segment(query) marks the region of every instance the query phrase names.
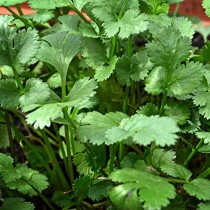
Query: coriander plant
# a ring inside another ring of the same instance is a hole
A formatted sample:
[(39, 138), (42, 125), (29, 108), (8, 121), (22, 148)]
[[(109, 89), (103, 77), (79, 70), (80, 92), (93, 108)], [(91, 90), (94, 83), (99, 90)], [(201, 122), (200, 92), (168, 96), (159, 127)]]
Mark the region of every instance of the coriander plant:
[[(87, 209), (128, 210), (155, 209), (197, 209), (204, 210), (210, 208), (210, 122), (210, 69), (209, 62), (210, 44), (208, 40), (200, 50), (192, 46), (192, 39), (195, 32), (192, 22), (185, 17), (169, 14), (169, 5), (176, 3), (178, 7), (181, 0), (59, 0), (2, 0), (0, 4), (11, 12), (12, 16), (0, 15), (0, 22), (0, 186), (0, 210), (27, 209)], [(24, 15), (19, 5), (27, 1), (30, 7), (36, 10), (36, 14)], [(208, 0), (204, 0), (202, 5), (210, 17), (210, 5)], [(18, 13), (14, 12), (9, 6), (16, 5)], [(68, 16), (70, 10), (76, 13)]]

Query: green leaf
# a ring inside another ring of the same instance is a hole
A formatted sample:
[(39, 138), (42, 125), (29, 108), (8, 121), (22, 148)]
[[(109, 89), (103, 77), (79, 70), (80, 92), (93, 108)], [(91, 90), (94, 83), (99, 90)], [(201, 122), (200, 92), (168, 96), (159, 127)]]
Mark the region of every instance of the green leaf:
[(116, 75), (118, 80), (121, 85), (129, 85), (133, 82), (131, 81), (139, 81), (145, 79), (148, 73), (148, 71), (152, 69), (153, 65), (150, 61), (146, 51), (142, 51), (135, 54), (130, 58), (126, 56), (124, 56), (118, 59), (118, 60), (115, 71), (116, 71)]
[(26, 66), (35, 62), (37, 60), (35, 59), (39, 46), (39, 41), (38, 32), (34, 29), (30, 28), (26, 30), (24, 29), (17, 32), (17, 28), (13, 26), (14, 27), (12, 27), (8, 25), (12, 20), (13, 19), (6, 17), (8, 16), (1, 16), (0, 19), (0, 35), (1, 39), (0, 58), (0, 65), (6, 65), (16, 69), (16, 71), (21, 72), (23, 68), (23, 66)]
[(27, 202), (22, 198), (6, 198), (4, 201), (3, 205), (0, 208), (0, 210), (15, 210), (13, 209), (20, 210), (34, 210), (35, 208), (33, 204), (29, 202)]
[(77, 130), (78, 138), (79, 136), (80, 141), (85, 142), (89, 141), (88, 140), (93, 144), (100, 145), (104, 143), (104, 142), (107, 143), (106, 140), (106, 132), (108, 129), (118, 125), (122, 119), (126, 118), (127, 116), (126, 114), (119, 112), (113, 113), (115, 112), (106, 113), (108, 114), (103, 115), (98, 112), (94, 111), (95, 112), (91, 112), (86, 115), (81, 122), (81, 124)]
[(47, 81), (50, 87), (55, 88), (61, 87), (61, 78), (59, 73), (54, 73), (53, 75), (49, 77), (48, 81)]
[(209, 144), (210, 144), (210, 132), (196, 132), (196, 136), (200, 139), (204, 139), (204, 143)]
[(198, 206), (199, 207), (198, 210), (209, 210), (210, 206), (210, 201), (209, 201), (205, 203), (199, 203)]
[(202, 83), (203, 75), (205, 72), (205, 68), (199, 63), (197, 63), (191, 62), (186, 64), (186, 67), (184, 64), (180, 65), (177, 69), (175, 69), (171, 72), (161, 68), (155, 68), (146, 79), (146, 90), (149, 93), (156, 95), (167, 90), (168, 90), (168, 95), (179, 96), (185, 96), (191, 93), (197, 89), (198, 87), (202, 86)]
[(53, 11), (43, 10), (38, 10), (37, 13), (28, 15), (23, 17), (27, 18), (25, 19), (30, 19), (34, 21), (32, 22), (41, 23), (45, 23), (49, 21), (55, 17), (55, 13), (54, 15)]
[(6, 184), (7, 183), (8, 183), (14, 180), (16, 180), (20, 178), (21, 177), (20, 174), (17, 174), (13, 166), (13, 159), (11, 157), (4, 154), (0, 153), (0, 175)]
[(172, 102), (174, 103), (169, 103), (165, 108), (164, 115), (172, 118), (179, 124), (182, 125), (186, 123), (190, 116), (190, 112), (188, 106), (187, 108), (186, 103), (180, 102)]
[(190, 195), (195, 196), (199, 199), (202, 200), (207, 201), (205, 200), (210, 200), (210, 181), (206, 179), (200, 178), (198, 178), (188, 183), (184, 184), (184, 188)]
[(58, 71), (61, 76), (62, 79), (66, 78), (67, 73), (69, 66), (70, 63), (74, 57), (80, 50), (81, 41), (80, 37), (76, 35), (72, 35), (68, 32), (57, 32), (57, 33), (44, 37), (42, 43), (41, 42), (41, 47), (38, 54), (39, 59), (44, 62), (51, 64)]
[(143, 205), (144, 209), (159, 209), (169, 204), (169, 199), (173, 199), (176, 195), (174, 186), (169, 183), (164, 179), (158, 176), (148, 173), (134, 169), (128, 168), (130, 169), (125, 169), (117, 170), (111, 173), (109, 177), (116, 182), (120, 182), (124, 183), (117, 186), (113, 188), (110, 193), (110, 197), (111, 201), (121, 209), (129, 209), (127, 210), (135, 209), (139, 209), (139, 205), (141, 208), (140, 202), (144, 203)]
[(91, 200), (98, 201), (99, 201), (108, 196), (109, 193), (112, 188), (113, 187), (112, 182), (108, 181), (100, 181), (96, 183), (91, 185), (89, 188), (88, 192), (88, 196)]
[(210, 92), (197, 92), (193, 98), (193, 101), (195, 105), (199, 107), (199, 113), (205, 117), (206, 119), (210, 119)]
[(137, 110), (137, 114), (141, 115), (139, 114), (145, 115), (149, 117), (153, 115), (158, 115), (158, 108), (155, 104), (149, 103), (148, 103), (144, 106), (139, 107), (139, 110)]
[(79, 178), (75, 180), (73, 188), (76, 195), (77, 196), (81, 198), (82, 199), (86, 198), (88, 195), (88, 191), (90, 187), (92, 180), (93, 179), (88, 176), (80, 176)]
[[(162, 66), (163, 67), (167, 70), (171, 70), (173, 69), (179, 64), (183, 61), (185, 61), (189, 56), (189, 52), (192, 48), (191, 46), (191, 42), (189, 38), (182, 36), (180, 36), (180, 31), (171, 26), (169, 27), (165, 27), (161, 32), (156, 35), (156, 39), (151, 42), (147, 44), (147, 49), (151, 58), (151, 61), (158, 66)], [(170, 37), (170, 39), (167, 38)]]
[(166, 13), (166, 15), (169, 11), (169, 3), (168, 5), (167, 1), (163, 0), (142, 0), (141, 5), (140, 3), (140, 8), (141, 12), (145, 12), (145, 13), (157, 15), (162, 13)]
[(7, 183), (7, 186), (11, 189), (16, 189), (20, 192), (24, 194), (29, 194), (27, 195), (32, 196), (37, 195), (37, 191), (34, 190), (34, 188), (40, 192), (41, 192), (48, 187), (47, 177), (45, 175), (41, 174), (37, 171), (33, 170), (29, 168), (25, 165), (20, 165), (15, 168), (16, 173), (20, 175), (21, 177), (21, 178)]
[(21, 106), (27, 106), (33, 104), (42, 104), (48, 99), (50, 94), (50, 90), (48, 85), (47, 83), (43, 83), (42, 80), (33, 78), (26, 81), (26, 83), (24, 93), (20, 98), (20, 102)]
[(22, 3), (26, 2), (28, 0), (2, 0), (0, 4), (0, 6), (10, 6)]
[(69, 4), (69, 0), (50, 0), (46, 1), (38, 0), (30, 0), (28, 1), (31, 8), (36, 9), (55, 9), (57, 7), (61, 7), (68, 6)]
[(9, 139), (8, 135), (7, 126), (4, 124), (0, 124), (0, 146), (1, 150), (3, 147), (4, 149), (8, 147), (9, 147), (10, 143), (9, 144)]
[(206, 15), (210, 17), (210, 2), (207, 0), (203, 0), (203, 1), (202, 5), (205, 10)]
[(0, 80), (0, 104), (2, 108), (9, 109), (16, 109), (19, 105), (19, 100), (20, 96), (21, 96), (16, 84), (17, 83), (13, 80)]
[(98, 39), (96, 39), (84, 38), (82, 44), (83, 45), (83, 49), (82, 53), (85, 58), (85, 60), (90, 67), (96, 70), (95, 78), (99, 81), (102, 81), (110, 77), (115, 68), (115, 66), (117, 62), (117, 57), (115, 56), (110, 59), (110, 61), (107, 57), (107, 54), (105, 45)]
[(69, 208), (74, 205), (73, 200), (72, 202), (73, 197), (73, 193), (69, 193), (68, 191), (68, 193), (61, 191), (56, 191), (53, 195), (52, 199), (55, 204), (62, 208), (64, 208), (65, 206), (65, 208), (69, 207)]
[[(121, 121), (119, 126), (111, 128), (106, 131), (106, 138), (108, 139), (105, 144), (111, 144), (124, 140), (125, 140), (130, 138), (129, 142), (132, 138), (132, 142), (137, 143), (135, 144), (145, 145), (145, 146), (152, 143), (153, 141), (157, 145), (163, 146), (167, 145), (171, 145), (175, 144), (177, 137), (175, 133), (179, 131), (179, 129), (176, 124), (172, 119), (165, 117), (153, 116), (149, 117), (142, 115), (134, 115), (129, 118), (125, 119)], [(167, 129), (164, 128), (167, 127)]]

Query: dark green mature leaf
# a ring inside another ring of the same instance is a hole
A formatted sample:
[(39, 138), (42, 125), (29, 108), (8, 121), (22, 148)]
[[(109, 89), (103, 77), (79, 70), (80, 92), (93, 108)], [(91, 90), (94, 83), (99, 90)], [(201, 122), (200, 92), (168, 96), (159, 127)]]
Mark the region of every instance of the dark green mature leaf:
[(39, 59), (44, 62), (51, 64), (58, 71), (61, 76), (62, 79), (66, 78), (66, 77), (70, 62), (79, 51), (80, 50), (81, 42), (80, 36), (74, 35), (72, 35), (68, 32), (63, 31), (65, 32), (60, 32), (44, 37), (42, 43), (41, 42), (41, 47), (38, 54)]
[(1, 107), (5, 108), (6, 109), (16, 109), (19, 105), (19, 99), (21, 95), (16, 84), (15, 80), (0, 80), (0, 103)]
[(180, 65), (177, 69), (175, 69), (171, 72), (167, 71), (166, 69), (160, 68), (155, 68), (146, 79), (146, 87), (145, 89), (150, 93), (155, 95), (165, 91), (166, 90), (168, 90), (169, 94), (169, 95), (178, 96), (183, 96), (187, 95), (191, 93), (195, 90), (202, 85), (203, 74), (206, 72), (205, 68), (199, 63), (197, 63), (191, 62), (186, 64), (186, 67), (184, 64)]
[(128, 168), (130, 169), (125, 169), (117, 170), (111, 173), (109, 177), (114, 181), (120, 182), (124, 183), (116, 187), (114, 187), (110, 193), (110, 197), (111, 201), (121, 209), (126, 209), (130, 210), (135, 209), (141, 209), (141, 205), (140, 202), (145, 204), (143, 204), (144, 209), (159, 209), (165, 206), (169, 203), (169, 199), (174, 198), (176, 194), (174, 186), (168, 183), (167, 181), (160, 177), (155, 175), (134, 169)]
[(53, 195), (52, 199), (55, 204), (62, 208), (64, 208), (65, 206), (65, 208), (69, 207), (69, 208), (74, 205), (74, 201), (72, 201), (74, 196), (72, 192), (68, 192), (68, 193), (61, 191), (56, 191)]
[(118, 125), (122, 119), (127, 118), (127, 115), (123, 113), (119, 112), (114, 113), (112, 112), (108, 113), (105, 115), (103, 115), (98, 112), (96, 112), (95, 111), (87, 114), (81, 122), (81, 126), (77, 129), (77, 133), (80, 140), (81, 141), (86, 142), (89, 140), (92, 144), (96, 144), (99, 145), (104, 143), (105, 141), (105, 145), (107, 143), (106, 140), (107, 140), (106, 136), (106, 132), (108, 129)]
[(149, 103), (148, 103), (144, 106), (139, 107), (139, 110), (137, 110), (137, 114), (140, 114), (145, 115), (149, 117), (153, 115), (158, 115), (158, 108), (155, 104)]
[(117, 57), (115, 56), (111, 58), (111, 60), (108, 59), (105, 45), (98, 39), (96, 39), (84, 38), (82, 43), (83, 47), (83, 49), (82, 53), (85, 58), (88, 65), (92, 68), (96, 70), (95, 78), (99, 81), (102, 81), (106, 79), (111, 75), (115, 68), (115, 66), (117, 62)]
[(140, 5), (140, 9), (141, 11), (149, 14), (153, 14), (156, 15), (164, 13), (167, 14), (169, 11), (169, 3), (165, 0), (142, 0), (141, 4)]
[(23, 68), (21, 68), (35, 62), (36, 61), (35, 57), (38, 49), (39, 48), (38, 33), (35, 29), (30, 28), (26, 30), (21, 30), (17, 32), (16, 33), (17, 28), (13, 26), (13, 27), (8, 25), (13, 19), (9, 17), (5, 16), (1, 16), (0, 19), (0, 35), (1, 39), (0, 56), (0, 65), (6, 65), (16, 69), (16, 71), (21, 72)]
[(1, 148), (5, 148), (9, 147), (10, 143), (9, 142), (8, 134), (6, 125), (4, 124), (0, 124), (0, 148), (3, 149)]
[(47, 177), (45, 175), (41, 174), (37, 171), (33, 170), (29, 168), (25, 165), (20, 165), (15, 168), (16, 173), (20, 175), (22, 177), (19, 179), (17, 179), (7, 183), (7, 186), (11, 189), (16, 189), (20, 192), (24, 194), (29, 194), (27, 195), (32, 196), (37, 195), (37, 191), (34, 190), (34, 188), (40, 192), (41, 192), (48, 187)]
[(193, 101), (195, 105), (199, 107), (199, 113), (205, 117), (206, 119), (210, 119), (210, 92), (197, 92), (193, 98)]
[(207, 201), (205, 200), (210, 200), (210, 181), (206, 179), (200, 178), (198, 178), (188, 183), (184, 184), (184, 188), (190, 195), (195, 196), (199, 199), (202, 200)]
[[(173, 120), (167, 117), (163, 117), (155, 116), (148, 117), (143, 115), (134, 115), (129, 118), (125, 119), (124, 119), (120, 122), (119, 126), (111, 128), (106, 131), (106, 137), (107, 139), (105, 143), (108, 144), (112, 144), (130, 138), (134, 143), (142, 145), (146, 145), (150, 144), (154, 142), (158, 145), (162, 146), (175, 144), (177, 137), (175, 133), (179, 131), (179, 129), (176, 124)], [(167, 126), (167, 130), (164, 128)]]
[(202, 5), (205, 10), (206, 15), (210, 17), (210, 2), (207, 0), (203, 0), (203, 1)]
[(50, 93), (50, 91), (49, 87), (47, 83), (43, 83), (42, 80), (33, 78), (26, 81), (26, 83), (24, 93), (20, 98), (20, 102), (21, 106), (27, 106), (33, 104), (41, 104), (45, 102), (49, 97)]
[(30, 0), (28, 1), (31, 8), (36, 9), (55, 9), (57, 7), (61, 7), (68, 6), (70, 4), (69, 0)]
[(198, 210), (209, 210), (210, 206), (210, 201), (209, 201), (205, 203), (199, 203), (198, 208), (199, 206)]
[(163, 67), (168, 71), (169, 71), (175, 68), (176, 66), (189, 57), (189, 52), (192, 48), (191, 45), (191, 41), (188, 37), (180, 36), (180, 31), (175, 29), (171, 26), (169, 27), (165, 27), (164, 30), (157, 34), (155, 40), (147, 44), (147, 48), (152, 62), (158, 66), (162, 66)]
[(3, 0), (0, 2), (0, 6), (10, 6), (22, 3), (26, 2), (28, 0)]
[(34, 210), (35, 208), (33, 204), (29, 202), (27, 202), (22, 198), (14, 198), (10, 197), (12, 198), (6, 198), (3, 203), (3, 204), (0, 208), (0, 210), (15, 210), (13, 209), (20, 210)]

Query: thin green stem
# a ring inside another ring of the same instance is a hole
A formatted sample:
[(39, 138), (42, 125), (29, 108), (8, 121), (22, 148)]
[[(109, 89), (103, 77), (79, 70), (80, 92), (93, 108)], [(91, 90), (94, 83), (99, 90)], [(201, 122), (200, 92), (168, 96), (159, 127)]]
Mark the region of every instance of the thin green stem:
[(202, 145), (204, 141), (204, 139), (201, 139), (198, 143), (196, 147), (194, 148), (196, 149), (192, 149), (191, 153), (189, 154), (187, 158), (183, 164), (184, 167), (188, 167), (186, 166), (188, 165), (190, 161), (197, 152), (198, 150)]
[(173, 17), (176, 17), (177, 16), (180, 5), (180, 1), (178, 4), (177, 2), (173, 15)]
[(58, 177), (59, 177), (59, 181), (61, 182), (62, 189), (66, 190), (69, 189), (69, 185), (61, 169), (57, 159), (55, 155), (54, 151), (50, 143), (46, 134), (43, 130), (40, 131), (41, 133), (46, 146), (48, 149), (50, 158), (52, 162), (54, 168)]
[(198, 177), (201, 178), (205, 178), (210, 175), (210, 168), (207, 169), (201, 173)]
[(77, 13), (81, 18), (84, 22), (89, 23), (90, 23), (87, 19), (83, 14), (83, 13), (76, 8), (73, 4), (69, 4), (71, 5), (69, 7)]
[(115, 53), (116, 49), (116, 44), (117, 40), (116, 36), (113, 36), (111, 42), (111, 44), (109, 56), (109, 60), (111, 60)]
[(64, 101), (66, 97), (66, 76), (61, 76), (61, 81), (62, 85), (61, 89), (62, 87), (62, 94), (61, 92), (62, 96), (62, 101)]
[(16, 8), (20, 16), (24, 15), (21, 9), (20, 4), (18, 4), (17, 3)]
[(53, 127), (56, 135), (57, 136), (57, 140), (59, 144), (59, 148), (61, 149), (62, 157), (63, 155), (63, 160), (66, 172), (70, 178), (69, 172), (68, 174), (69, 171), (68, 168), (66, 153), (64, 149), (64, 148), (61, 137), (58, 130), (57, 124), (53, 123)]
[(13, 74), (14, 72), (15, 79), (22, 94), (24, 92), (24, 88), (22, 84), (16, 69), (15, 67), (11, 68), (13, 69)]
[(184, 180), (181, 180), (173, 178), (163, 178), (169, 182), (173, 183), (177, 183), (184, 184), (188, 182)]
[(111, 145), (109, 148), (110, 155), (109, 164), (109, 173), (111, 173), (113, 171), (115, 158), (116, 157), (116, 153), (118, 146), (118, 144), (113, 144), (115, 145)]
[(33, 28), (34, 27), (32, 23), (28, 20), (23, 17), (18, 15), (11, 9), (7, 6), (4, 6), (4, 8), (8, 10), (14, 17), (24, 23), (24, 24), (27, 28), (32, 27)]
[(9, 148), (10, 148), (10, 152), (11, 156), (14, 160), (14, 161), (16, 160), (15, 156), (14, 147), (12, 133), (11, 127), (10, 118), (8, 111), (5, 111), (5, 118), (7, 130), (8, 137), (10, 145)]
[(48, 207), (50, 210), (55, 210), (55, 209), (44, 195), (37, 189), (26, 180), (22, 178), (21, 178), (23, 181), (27, 183), (30, 187), (34, 189), (34, 190), (42, 200)]
[(164, 94), (162, 99), (161, 106), (159, 111), (159, 115), (162, 116), (163, 116), (164, 112), (164, 110), (167, 100), (167, 93), (169, 92), (165, 91), (164, 90)]
[(73, 167), (71, 155), (71, 147), (70, 140), (69, 131), (69, 127), (68, 125), (64, 125), (65, 134), (65, 138), (67, 151), (67, 159), (68, 167), (69, 173), (68, 171), (70, 182), (71, 182), (71, 186), (73, 186), (74, 180), (74, 176)]

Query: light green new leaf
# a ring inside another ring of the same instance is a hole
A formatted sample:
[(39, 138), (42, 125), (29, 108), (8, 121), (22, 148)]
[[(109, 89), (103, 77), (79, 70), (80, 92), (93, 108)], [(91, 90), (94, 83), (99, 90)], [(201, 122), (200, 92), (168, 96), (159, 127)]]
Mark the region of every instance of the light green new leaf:
[(131, 138), (134, 143), (147, 146), (153, 142), (157, 145), (164, 146), (168, 145), (172, 145), (176, 143), (177, 136), (175, 133), (179, 131), (179, 129), (176, 124), (173, 120), (167, 117), (163, 117), (155, 116), (148, 117), (143, 115), (134, 115), (129, 118), (125, 119), (121, 121), (119, 126), (111, 128), (106, 131), (106, 138), (109, 139), (105, 142), (108, 144), (111, 144), (124, 140)]
[(9, 109), (16, 109), (19, 105), (19, 100), (20, 96), (21, 96), (16, 84), (15, 80), (0, 80), (0, 104), (2, 108)]
[(93, 144), (101, 145), (102, 144), (105, 142), (105, 144), (107, 144), (106, 137), (106, 132), (108, 129), (118, 125), (122, 119), (126, 118), (127, 116), (126, 114), (119, 112), (114, 113), (112, 112), (108, 113), (105, 115), (103, 115), (98, 112), (96, 112), (95, 111), (87, 114), (81, 122), (81, 126), (77, 129), (77, 133), (80, 140), (80, 141), (85, 142), (89, 141), (88, 140)]
[(196, 132), (196, 136), (200, 139), (204, 139), (204, 143), (209, 144), (210, 144), (210, 132)]
[(147, 44), (147, 49), (151, 58), (151, 61), (158, 66), (162, 66), (163, 67), (167, 70), (169, 71), (173, 69), (179, 64), (183, 61), (184, 61), (190, 56), (189, 51), (192, 49), (191, 44), (191, 39), (183, 36), (180, 36), (180, 31), (171, 26), (168, 27), (163, 27), (165, 28), (161, 32), (156, 35), (156, 39), (151, 42)]
[(205, 10), (206, 15), (210, 17), (210, 4), (209, 0), (203, 0), (203, 1), (202, 5)]
[(63, 117), (62, 106), (61, 108), (60, 104), (54, 103), (50, 104), (46, 104), (42, 106), (36, 110), (27, 115), (27, 120), (26, 118), (27, 123), (33, 125), (34, 123), (34, 127), (35, 129), (39, 128), (42, 129), (46, 126), (48, 127), (50, 126), (52, 121), (60, 117)]
[(69, 0), (30, 0), (28, 1), (31, 8), (36, 9), (55, 9), (57, 7), (61, 7), (68, 6), (70, 4)]
[(33, 204), (29, 202), (27, 202), (22, 198), (16, 198), (18, 197), (14, 198), (10, 197), (11, 198), (6, 198), (3, 203), (3, 204), (0, 208), (0, 210), (15, 210), (13, 209), (20, 210), (34, 210), (35, 208)]
[(113, 188), (110, 193), (110, 197), (111, 201), (121, 209), (126, 209), (130, 210), (135, 209), (141, 209), (140, 202), (142, 202), (144, 209), (160, 209), (165, 206), (169, 203), (169, 199), (173, 199), (176, 195), (175, 189), (173, 185), (172, 185), (162, 178), (158, 176), (145, 172), (134, 169), (129, 168), (125, 169), (117, 170), (111, 173), (109, 177), (116, 182), (120, 182), (124, 183), (117, 186)]
[(117, 57), (115, 56), (112, 57), (111, 60), (108, 59), (105, 45), (98, 39), (96, 39), (84, 38), (82, 43), (83, 47), (82, 53), (88, 65), (89, 66), (94, 69), (96, 70), (95, 78), (99, 81), (102, 81), (110, 77), (115, 68), (115, 66), (117, 62)]
[(210, 119), (210, 92), (197, 92), (193, 98), (193, 101), (195, 105), (199, 107), (199, 113), (205, 117), (206, 119)]
[(47, 36), (43, 38), (43, 40), (41, 44), (41, 47), (38, 54), (39, 59), (44, 62), (51, 64), (59, 73), (63, 79), (66, 78), (67, 72), (71, 61), (74, 57), (80, 50), (81, 42), (80, 36), (74, 35), (72, 35), (68, 32), (63, 31), (65, 32), (60, 32), (53, 34)]
[(210, 181), (206, 179), (200, 178), (198, 178), (196, 179), (191, 182), (184, 184), (184, 188), (190, 195), (195, 196), (199, 199), (202, 200), (207, 201), (205, 200), (210, 200)]
[(199, 203), (198, 206), (199, 207), (198, 210), (209, 210), (210, 208), (210, 201), (205, 202), (207, 203)]
[(0, 6), (10, 6), (22, 3), (26, 2), (28, 0), (2, 0), (0, 4)]
[(24, 93), (20, 98), (20, 104), (22, 107), (27, 106), (33, 104), (41, 104), (45, 102), (48, 98), (50, 94), (50, 90), (48, 84), (46, 83), (44, 83), (39, 79), (32, 78), (32, 79), (27, 80), (25, 88)]

